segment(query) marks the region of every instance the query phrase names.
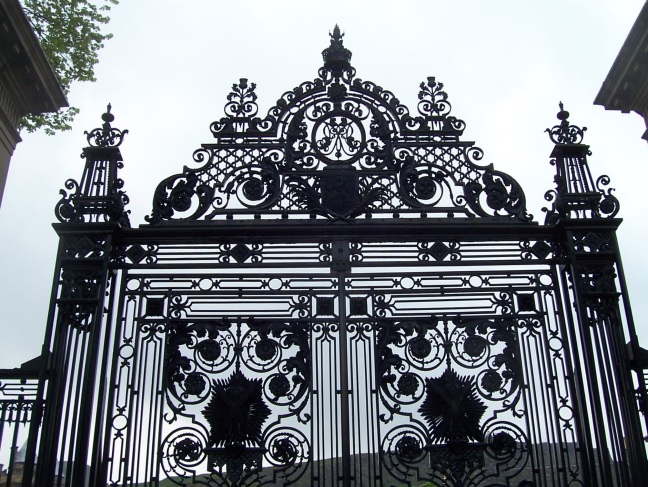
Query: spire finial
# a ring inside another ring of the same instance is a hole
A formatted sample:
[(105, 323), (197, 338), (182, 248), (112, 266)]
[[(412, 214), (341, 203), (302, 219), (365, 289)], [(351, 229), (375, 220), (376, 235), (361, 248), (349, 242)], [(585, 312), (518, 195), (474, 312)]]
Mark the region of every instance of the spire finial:
[(345, 35), (341, 33), (338, 23), (337, 25), (337, 22), (332, 33), (329, 32), (330, 38), (331, 36), (332, 43), (337, 41), (342, 42), (342, 40), (344, 36)]
[(556, 116), (560, 122), (560, 123), (551, 128), (546, 130), (549, 134), (551, 140), (556, 144), (578, 144), (582, 143), (583, 133), (586, 129), (586, 127), (581, 128), (570, 124), (569, 119), (570, 113), (564, 109), (564, 105), (562, 101), (559, 101), (559, 111)]
[(351, 51), (344, 47), (343, 42), (344, 33), (342, 33), (338, 25), (336, 23), (333, 33), (329, 32), (330, 40), (330, 46), (323, 51), (322, 54), (324, 61), (324, 69), (330, 72), (335, 77), (341, 77), (344, 72), (349, 72), (353, 69), (350, 64), (350, 62), (352, 55)]
[(566, 123), (566, 124), (570, 123), (566, 120), (569, 118), (569, 112), (565, 110), (562, 101), (560, 101), (559, 104), (560, 111), (558, 112), (557, 117), (561, 122), (562, 123)]
[(110, 128), (110, 123), (114, 121), (114, 116), (111, 112), (112, 105), (109, 102), (107, 106), (107, 111), (101, 117), (104, 122), (104, 127), (107, 123), (108, 124), (108, 128)]
[(128, 133), (128, 129), (123, 131), (112, 127), (111, 124), (115, 118), (113, 114), (111, 113), (112, 105), (108, 103), (106, 112), (100, 117), (103, 121), (102, 127), (93, 129), (91, 132), (85, 132), (89, 145), (93, 147), (118, 147), (121, 143), (125, 134)]

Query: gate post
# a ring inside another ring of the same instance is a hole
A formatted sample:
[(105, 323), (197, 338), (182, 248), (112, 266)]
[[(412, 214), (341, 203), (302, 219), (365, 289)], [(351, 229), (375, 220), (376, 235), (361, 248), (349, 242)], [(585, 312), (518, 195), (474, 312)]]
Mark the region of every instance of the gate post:
[[(568, 124), (568, 115), (560, 103), (559, 124), (548, 131), (554, 144), (551, 163), (556, 167), (556, 189), (547, 193), (546, 198), (554, 204), (547, 212), (546, 223), (557, 226), (560, 230), (566, 266), (564, 270), (572, 292), (564, 291), (566, 299), (573, 303), (574, 329), (570, 331), (570, 348), (581, 357), (572, 364), (575, 377), (574, 403), (579, 417), (579, 447), (588, 485), (607, 486), (611, 485), (630, 486), (641, 484), (647, 473), (645, 453), (635, 391), (631, 375), (631, 366), (626, 346), (627, 339), (636, 344), (636, 336), (622, 282), (617, 284), (622, 273), (615, 232), (622, 220), (615, 218), (620, 205), (608, 187), (609, 178), (603, 175), (594, 181), (587, 163), (590, 147), (581, 143), (584, 129)], [(621, 312), (619, 297), (623, 297), (626, 316)]]
[(101, 449), (105, 407), (103, 403), (108, 385), (107, 372), (110, 344), (110, 313), (106, 304), (111, 294), (111, 253), (113, 236), (120, 228), (129, 226), (128, 213), (125, 209), (128, 199), (122, 190), (123, 182), (116, 173), (123, 165), (119, 147), (126, 132), (110, 127), (114, 117), (109, 110), (102, 116), (103, 126), (86, 133), (89, 146), (82, 150), (85, 166), (80, 183), (70, 179), (64, 184), (70, 195), (64, 190), (55, 211), (59, 222), (53, 226), (60, 237), (45, 344), (49, 348), (48, 375), (50, 382), (46, 396), (46, 404), (36, 477), (36, 486), (65, 485), (101, 485), (106, 483), (101, 478), (103, 455)]

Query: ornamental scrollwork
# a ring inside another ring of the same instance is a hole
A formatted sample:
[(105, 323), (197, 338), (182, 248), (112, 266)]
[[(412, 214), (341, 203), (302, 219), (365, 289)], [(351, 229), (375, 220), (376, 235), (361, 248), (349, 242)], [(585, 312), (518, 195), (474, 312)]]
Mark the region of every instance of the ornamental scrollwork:
[(525, 196), (519, 184), (512, 178), (506, 174), (495, 170), (490, 165), (483, 174), (481, 181), (477, 182), (469, 183), (466, 188), (466, 198), (469, 206), (477, 215), (482, 216), (516, 215), (519, 220), (524, 221), (531, 221), (531, 216), (526, 213), (526, 205)]
[[(186, 485), (184, 479), (197, 474), (196, 469), (207, 459), (210, 478), (238, 485), (257, 485), (270, 483), (274, 479), (294, 480), (304, 475), (310, 460), (310, 442), (299, 429), (284, 423), (283, 418), (290, 418), (294, 422), (308, 424), (311, 418), (307, 410), (311, 380), (310, 325), (304, 322), (214, 320), (190, 321), (178, 318), (183, 314), (171, 305), (169, 314), (172, 318), (165, 324), (143, 322), (142, 331), (149, 330), (153, 333), (166, 333), (165, 372), (167, 404), (170, 410), (164, 419), (171, 424), (190, 419), (195, 426), (177, 429), (164, 442), (162, 456), (163, 467), (166, 473), (178, 477), (179, 485)], [(272, 465), (271, 474), (260, 474), (264, 461)], [(178, 308), (185, 301), (176, 297), (169, 300)], [(163, 310), (155, 309), (152, 314), (163, 314)]]
[(89, 330), (96, 315), (100, 312), (97, 308), (99, 302), (102, 277), (101, 270), (94, 268), (77, 268), (72, 267), (61, 269), (61, 283), (59, 295), (57, 302), (59, 309), (59, 320), (62, 326), (67, 326), (84, 332)]
[(385, 399), (389, 399), (385, 404), (392, 413), (398, 412), (400, 405), (420, 400), (425, 388), (421, 372), (436, 370), (445, 363), (454, 363), (466, 370), (476, 370), (478, 374), (474, 378), (475, 391), (481, 398), (491, 401), (508, 400), (510, 407), (519, 400), (522, 371), (517, 345), (516, 325), (512, 319), (455, 319), (452, 323), (444, 323), (435, 319), (398, 322), (385, 321), (378, 324), (377, 339), (377, 372)]
[(517, 338), (518, 329), (528, 325), (507, 317), (444, 320), (433, 318), (398, 322), (387, 320), (376, 323), (376, 369), (380, 390), (379, 397), (384, 411), (380, 418), (381, 423), (392, 426), (382, 437), (382, 461), (391, 476), (403, 482), (424, 478), (433, 482), (448, 482), (452, 485), (473, 485), (474, 480), (498, 477), (500, 471), (519, 472), (529, 461), (529, 440), (519, 426), (501, 418), (500, 413), (505, 412), (504, 416), (521, 417), (524, 406), (520, 400), (523, 393), (522, 381), (523, 373)]
[(133, 244), (131, 245), (117, 245), (113, 246), (112, 258), (115, 264), (120, 266), (132, 264), (132, 265), (145, 264), (153, 264), (158, 262), (159, 245), (150, 244), (146, 245)]
[(195, 167), (185, 167), (182, 173), (165, 178), (156, 188), (152, 212), (147, 221), (154, 224), (164, 220), (214, 220), (262, 218), (277, 219), (304, 218), (321, 219), (351, 223), (359, 219), (383, 218), (485, 217), (529, 222), (523, 190), (511, 176), (479, 163), (484, 154), (471, 143), (460, 141), (466, 123), (451, 115), (451, 105), (443, 84), (431, 77), (420, 85), (418, 115), (412, 115), (393, 93), (371, 82), (358, 79), (350, 63), (351, 53), (343, 44), (343, 35), (338, 27), (331, 35), (331, 46), (324, 51), (324, 65), (317, 80), (304, 83), (283, 95), (262, 119), (258, 115), (256, 85), (243, 78), (233, 85), (225, 106), (225, 116), (210, 126), (216, 141), (194, 152)]
[(609, 218), (614, 217), (618, 214), (620, 208), (620, 204), (617, 198), (612, 193), (615, 188), (607, 188), (611, 181), (608, 175), (601, 175), (596, 182), (596, 188), (602, 196), (600, 201), (599, 201), (597, 210), (599, 215)]
[(112, 107), (109, 103), (107, 106), (107, 111), (102, 116), (103, 123), (101, 128), (96, 128), (88, 132), (84, 132), (87, 138), (88, 144), (92, 147), (99, 147), (103, 148), (108, 147), (119, 147), (123, 141), (124, 136), (128, 133), (128, 130), (122, 130), (112, 127), (111, 124), (114, 120), (114, 116), (111, 112)]
[(584, 133), (587, 129), (587, 127), (582, 127), (570, 124), (568, 120), (569, 112), (565, 111), (562, 101), (559, 105), (560, 110), (557, 117), (560, 121), (559, 124), (545, 130), (549, 135), (552, 142), (556, 144), (579, 144), (583, 141)]

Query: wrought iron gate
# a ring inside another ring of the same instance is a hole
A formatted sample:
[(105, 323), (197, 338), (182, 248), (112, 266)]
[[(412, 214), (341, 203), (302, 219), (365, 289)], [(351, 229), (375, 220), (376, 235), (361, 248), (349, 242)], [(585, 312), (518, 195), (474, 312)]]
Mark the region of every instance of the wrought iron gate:
[(618, 205), (603, 176), (594, 182), (586, 162), (589, 149), (561, 106), (558, 125), (550, 131), (557, 174), (544, 225), (538, 225), (526, 211), (524, 193), (512, 176), (478, 164), (482, 151), (460, 138), (465, 124), (453, 116), (443, 86), (432, 77), (420, 87), (418, 115), (412, 115), (390, 92), (357, 78), (338, 28), (334, 29), (319, 78), (285, 93), (264, 119), (257, 116), (255, 85), (242, 78), (229, 96), (225, 117), (210, 126), (217, 141), (194, 152), (195, 166), (160, 182), (147, 225), (131, 229), (120, 178), (122, 131), (113, 128), (110, 106), (102, 127), (89, 133), (82, 182), (69, 181), (57, 208), (61, 240), (50, 330), (45, 340), (50, 352), (45, 413), (36, 468), (36, 485), (159, 485), (164, 478), (178, 485), (239, 486), (282, 485), (355, 486), (445, 485), (454, 486), (632, 486), (647, 472), (637, 394), (645, 398), (645, 385), (632, 377), (626, 341), (635, 357), (639, 355), (615, 239)]

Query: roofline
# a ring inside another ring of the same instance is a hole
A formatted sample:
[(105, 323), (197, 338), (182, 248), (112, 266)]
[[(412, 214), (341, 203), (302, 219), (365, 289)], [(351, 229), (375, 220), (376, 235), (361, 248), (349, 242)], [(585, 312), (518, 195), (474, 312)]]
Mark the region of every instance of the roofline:
[(18, 0), (0, 0), (0, 19), (8, 25), (9, 31), (6, 36), (13, 38), (20, 55), (25, 56), (27, 63), (20, 65), (10, 65), (2, 67), (4, 72), (2, 82), (15, 103), (19, 117), (30, 113), (35, 114), (56, 111), (62, 107), (69, 106), (64, 92), (42, 49), (38, 40)]

